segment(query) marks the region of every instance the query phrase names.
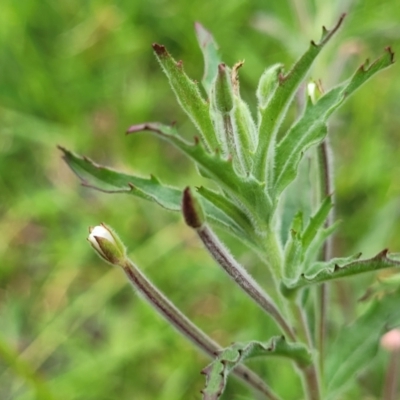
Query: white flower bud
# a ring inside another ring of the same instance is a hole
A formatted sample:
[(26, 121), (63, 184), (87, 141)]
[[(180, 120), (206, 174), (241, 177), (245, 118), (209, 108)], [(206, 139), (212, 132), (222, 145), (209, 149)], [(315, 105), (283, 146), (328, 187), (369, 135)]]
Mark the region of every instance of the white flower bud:
[(316, 92), (317, 86), (315, 82), (309, 82), (307, 85), (307, 91), (308, 95), (311, 99), (312, 103), (315, 103), (316, 101)]
[(112, 264), (117, 264), (125, 259), (126, 251), (124, 246), (118, 236), (110, 228), (103, 224), (102, 224), (93, 228), (89, 228), (89, 235), (88, 240), (91, 245), (102, 258), (106, 261)]

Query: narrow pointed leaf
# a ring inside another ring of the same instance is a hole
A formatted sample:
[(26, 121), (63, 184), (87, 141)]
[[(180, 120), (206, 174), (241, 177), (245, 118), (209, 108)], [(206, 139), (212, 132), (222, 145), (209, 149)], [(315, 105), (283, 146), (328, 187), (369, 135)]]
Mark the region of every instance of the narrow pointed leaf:
[(304, 367), (310, 364), (312, 361), (310, 354), (304, 345), (295, 343), (287, 343), (284, 337), (273, 337), (268, 343), (264, 344), (260, 342), (254, 341), (247, 343), (237, 343), (232, 345), (221, 352), (216, 359), (201, 372), (206, 375), (206, 388), (202, 391), (204, 400), (216, 400), (220, 398), (225, 388), (229, 373), (236, 367), (250, 358), (260, 356), (279, 356), (289, 358), (296, 362), (299, 366)]
[(232, 121), (233, 135), (236, 147), (236, 152), (241, 170), (243, 175), (247, 176), (251, 173), (253, 162), (253, 154), (255, 150), (255, 146), (257, 139), (257, 129), (249, 108), (247, 104), (243, 100), (240, 95), (239, 74), (239, 69), (243, 66), (244, 62), (243, 61), (235, 64), (232, 70), (232, 77), (234, 96), (234, 107), (230, 114), (231, 119)]
[(218, 66), (222, 61), (219, 55), (219, 48), (216, 42), (210, 32), (203, 27), (200, 23), (196, 22), (195, 25), (195, 30), (198, 42), (201, 50), (203, 54), (204, 62), (204, 72), (202, 80), (202, 84), (208, 95), (210, 96), (211, 86), (217, 74), (217, 70)]
[(320, 143), (326, 137), (326, 122), (328, 118), (350, 95), (373, 75), (383, 69), (391, 65), (394, 61), (394, 55), (390, 48), (387, 48), (385, 54), (370, 65), (366, 63), (358, 69), (350, 80), (332, 89), (323, 96), (314, 104), (309, 102), (302, 117), (293, 126), (279, 143), (276, 150), (274, 168), (274, 191), (278, 196), (296, 176), (298, 165), (303, 153), (313, 145)]
[(176, 62), (168, 52), (164, 46), (157, 44), (152, 44), (157, 58), (168, 78), (172, 88), (182, 109), (185, 111), (201, 134), (202, 138), (209, 150), (216, 150), (219, 146), (209, 112), (209, 104), (202, 98), (197, 84), (188, 77), (184, 72), (182, 62)]
[(379, 348), (379, 340), (384, 333), (392, 328), (400, 325), (400, 293), (398, 289), (396, 292), (386, 296), (379, 300), (374, 300), (367, 311), (351, 325), (341, 329), (336, 339), (329, 347), (327, 352), (330, 356), (327, 359), (325, 370), (325, 379), (327, 390), (326, 400), (332, 400), (343, 398), (342, 393), (350, 386), (355, 384), (357, 375), (361, 373), (371, 363)]
[(301, 234), (303, 222), (303, 212), (298, 212), (293, 219), (292, 225), (290, 230), (289, 237), (285, 245), (284, 260), (284, 274), (285, 278), (290, 279), (294, 279), (298, 277), (303, 272), (300, 270), (302, 266), (301, 260), (302, 262), (303, 249), (301, 237)]
[(320, 229), (315, 237), (311, 243), (306, 250), (304, 261), (304, 265), (307, 266), (311, 265), (319, 259), (321, 255), (321, 250), (324, 244), (329, 237), (334, 233), (341, 223), (341, 220), (337, 220), (331, 225), (326, 228)]
[(246, 214), (234, 203), (230, 201), (227, 197), (220, 194), (201, 185), (197, 190), (199, 194), (213, 204), (219, 209), (224, 212), (225, 215), (231, 218), (233, 224), (237, 224), (239, 229), (241, 229), (249, 235), (254, 234), (254, 227), (252, 223)]
[[(164, 185), (154, 177), (148, 179), (122, 173), (116, 171), (97, 164), (85, 157), (80, 157), (64, 148), (59, 147), (63, 154), (63, 158), (68, 165), (79, 178), (85, 186), (108, 193), (127, 193), (154, 202), (171, 211), (181, 211), (182, 190)], [(202, 205), (209, 221), (239, 238), (243, 238), (244, 234), (244, 230), (228, 215), (216, 205), (204, 198), (202, 201)]]
[(279, 81), (274, 92), (269, 99), (265, 107), (260, 109), (261, 120), (259, 126), (259, 140), (255, 157), (255, 163), (253, 171), (254, 175), (260, 180), (264, 180), (267, 159), (270, 160), (266, 179), (271, 180), (270, 176), (273, 172), (273, 150), (275, 146), (276, 137), (279, 127), (288, 108), (299, 86), (308, 72), (313, 62), (324, 46), (339, 28), (344, 18), (343, 14), (338, 22), (332, 30), (323, 29), (323, 33), (320, 42), (316, 43), (312, 41), (309, 48), (306, 52), (295, 64), (287, 75), (279, 75)]
[(363, 273), (377, 271), (383, 269), (395, 267), (400, 267), (400, 261), (397, 259), (391, 259), (387, 250), (383, 250), (374, 257), (369, 259), (360, 260), (361, 253), (352, 257), (342, 258), (335, 258), (327, 262), (317, 262), (304, 274), (295, 282), (286, 283), (286, 289), (291, 290), (295, 290), (307, 286), (326, 282), (331, 280), (354, 276)]
[(181, 205), (181, 190), (163, 185), (154, 176), (149, 179), (142, 178), (122, 173), (116, 171), (98, 164), (85, 157), (81, 157), (71, 152), (64, 148), (59, 147), (63, 154), (64, 160), (73, 171), (80, 179), (84, 185), (104, 192), (113, 193), (128, 193), (147, 200), (153, 201), (165, 208), (172, 211), (180, 211)]
[(169, 126), (158, 123), (152, 123), (150, 122), (131, 126), (126, 133), (134, 133), (144, 131), (148, 131), (158, 136), (174, 145), (186, 155), (198, 164), (206, 173), (208, 177), (216, 180), (222, 186), (229, 190), (237, 184), (231, 162), (218, 156), (218, 154), (214, 155), (207, 152), (197, 139), (194, 144), (190, 144), (181, 137), (174, 126)]
[(215, 128), (219, 143), (221, 143), (221, 150), (224, 157), (231, 156), (234, 164), (238, 163), (237, 147), (235, 143), (235, 139), (233, 133), (233, 127), (231, 113), (234, 106), (233, 89), (231, 78), (231, 70), (224, 64), (222, 63), (218, 65), (218, 73), (211, 87), (210, 106), (210, 114)]
[(277, 196), (295, 179), (299, 163), (305, 151), (309, 149), (310, 147), (319, 143), (326, 137), (328, 130), (325, 121), (313, 125), (309, 130), (305, 131), (302, 126), (298, 126), (293, 136), (295, 135), (300, 138), (295, 149), (290, 149), (284, 145), (278, 144), (276, 151), (276, 156), (277, 162), (275, 166), (275, 172), (274, 179), (275, 179), (273, 192)]
[(322, 203), (320, 207), (316, 213), (311, 217), (309, 222), (307, 226), (302, 234), (302, 243), (304, 248), (307, 249), (310, 244), (317, 234), (318, 232), (323, 226), (333, 206), (332, 197), (328, 196)]
[(130, 127), (127, 133), (132, 133), (142, 131), (149, 131), (168, 141), (179, 149), (190, 158), (197, 163), (203, 175), (213, 180), (230, 196), (253, 221), (262, 224), (266, 221), (271, 210), (271, 205), (270, 200), (266, 195), (264, 191), (264, 185), (256, 180), (252, 176), (246, 177), (241, 177), (237, 175), (233, 167), (231, 160), (227, 160), (216, 154), (211, 154), (207, 152), (198, 140), (193, 144), (189, 144), (178, 135), (175, 127), (168, 126), (158, 123), (145, 123)]

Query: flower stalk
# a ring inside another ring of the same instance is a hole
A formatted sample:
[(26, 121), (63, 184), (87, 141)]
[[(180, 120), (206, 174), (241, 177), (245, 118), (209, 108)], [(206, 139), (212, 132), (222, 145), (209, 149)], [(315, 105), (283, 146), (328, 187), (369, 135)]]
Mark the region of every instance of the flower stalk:
[(197, 234), (213, 258), (250, 298), (252, 298), (261, 309), (273, 318), (290, 340), (295, 341), (296, 336), (293, 330), (273, 301), (249, 274), (233, 257), (213, 232), (207, 225), (204, 219), (204, 214), (201, 210), (200, 203), (197, 201), (190, 188), (186, 188), (183, 195), (182, 208), (183, 213), (186, 223), (191, 227), (195, 229)]
[[(106, 261), (114, 265), (121, 267), (132, 286), (141, 294), (154, 309), (174, 327), (206, 354), (213, 359), (223, 348), (212, 339), (199, 328), (187, 317), (155, 286), (126, 255), (125, 248), (122, 256), (121, 248), (124, 248), (122, 242), (111, 228), (103, 224), (90, 229), (90, 234), (88, 240), (96, 252)], [(244, 365), (240, 365), (233, 371), (234, 375), (248, 386), (262, 394), (267, 398), (271, 400), (279, 400), (279, 398), (264, 382), (260, 377)]]

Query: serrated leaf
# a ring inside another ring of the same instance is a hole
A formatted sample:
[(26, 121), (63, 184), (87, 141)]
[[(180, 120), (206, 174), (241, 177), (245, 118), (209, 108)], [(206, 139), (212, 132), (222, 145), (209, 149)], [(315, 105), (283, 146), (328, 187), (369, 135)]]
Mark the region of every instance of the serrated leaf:
[(307, 286), (326, 282), (332, 280), (354, 276), (363, 273), (377, 271), (383, 269), (400, 266), (400, 261), (395, 259), (391, 259), (387, 250), (384, 250), (371, 259), (359, 260), (361, 254), (345, 258), (335, 258), (327, 262), (320, 262), (314, 263), (312, 267), (304, 274), (301, 275), (298, 280), (291, 282), (286, 282), (284, 286), (286, 290), (291, 291)]
[(289, 280), (297, 279), (301, 274), (305, 272), (304, 268), (309, 264), (310, 260), (314, 263), (316, 257), (320, 251), (323, 244), (333, 231), (337, 225), (333, 225), (327, 228), (323, 229), (324, 224), (333, 206), (332, 199), (329, 195), (322, 203), (316, 213), (310, 217), (307, 225), (303, 230), (303, 218), (302, 213), (298, 213), (293, 220), (288, 241), (285, 246), (285, 277)]
[(175, 94), (180, 105), (190, 118), (200, 133), (208, 149), (213, 151), (219, 148), (219, 144), (215, 132), (209, 113), (209, 105), (202, 97), (198, 88), (198, 85), (187, 76), (184, 71), (182, 62), (176, 62), (168, 52), (164, 46), (155, 43), (153, 46), (156, 56), (169, 80), (171, 86)]
[(236, 367), (250, 358), (258, 356), (279, 356), (289, 358), (296, 362), (301, 367), (305, 367), (313, 362), (311, 356), (307, 349), (304, 345), (296, 343), (290, 343), (286, 342), (285, 337), (274, 337), (266, 344), (256, 341), (245, 343), (236, 343), (225, 349), (219, 354), (217, 358), (201, 372), (206, 375), (206, 384), (205, 388), (202, 392), (203, 396), (203, 400), (216, 400), (220, 398), (225, 388), (229, 373)]
[(142, 131), (149, 131), (168, 141), (179, 149), (190, 158), (197, 163), (202, 172), (202, 174), (215, 182), (229, 195), (254, 223), (265, 224), (271, 210), (271, 204), (270, 200), (264, 191), (264, 184), (259, 182), (251, 176), (247, 177), (241, 177), (236, 174), (231, 160), (222, 158), (219, 154), (211, 154), (207, 152), (198, 140), (193, 144), (189, 144), (178, 135), (176, 128), (172, 126), (168, 126), (158, 123), (145, 123), (130, 127), (127, 133), (132, 133)]
[(312, 204), (309, 200), (313, 197), (312, 185), (315, 181), (311, 178), (312, 168), (312, 161), (311, 157), (305, 157), (300, 164), (298, 174), (295, 181), (293, 182), (279, 199), (279, 204), (277, 208), (280, 216), (276, 219), (280, 221), (280, 229), (283, 244), (287, 241), (293, 219), (298, 211), (301, 210), (303, 214), (303, 219), (307, 220), (312, 213)]
[[(127, 193), (154, 202), (171, 211), (181, 212), (182, 190), (164, 185), (153, 176), (149, 179), (128, 175), (97, 164), (85, 157), (80, 157), (64, 148), (59, 147), (63, 154), (64, 160), (73, 171), (81, 180), (84, 185), (88, 187), (108, 193)], [(207, 217), (211, 222), (243, 240), (247, 239), (245, 232), (234, 220), (216, 205), (204, 197), (202, 204)]]
[(211, 203), (215, 205), (219, 209), (224, 212), (225, 215), (231, 218), (232, 222), (238, 224), (238, 227), (248, 234), (248, 235), (252, 235), (254, 232), (254, 228), (252, 223), (244, 212), (238, 208), (236, 204), (230, 201), (227, 197), (220, 194), (201, 185), (197, 190), (199, 194)]
[(306, 250), (304, 261), (304, 265), (308, 266), (315, 262), (321, 255), (321, 251), (322, 247), (325, 242), (336, 230), (341, 223), (341, 220), (337, 220), (331, 225), (326, 228), (319, 230), (316, 236)]
[(328, 347), (327, 352), (328, 356), (325, 369), (326, 395), (326, 400), (335, 400), (341, 398), (341, 394), (349, 386), (355, 383), (355, 377), (366, 367), (371, 363), (378, 350), (380, 337), (388, 330), (392, 328), (400, 325), (400, 292), (398, 291), (379, 300), (374, 300), (368, 310), (351, 325), (341, 329), (335, 341)]
[[(324, 46), (339, 28), (344, 18), (343, 14), (338, 22), (332, 30), (323, 29), (322, 36), (318, 44), (312, 41), (307, 51), (295, 64), (287, 75), (279, 75), (279, 83), (276, 87), (266, 106), (260, 109), (261, 120), (259, 124), (259, 140), (255, 156), (255, 164), (253, 170), (254, 175), (262, 181), (266, 180), (269, 181), (270, 177), (273, 173), (274, 163), (274, 151), (277, 132), (296, 91), (308, 72), (313, 62)], [(266, 165), (268, 159), (268, 166), (266, 171)], [(264, 178), (266, 172), (267, 174), (266, 178)]]
[(386, 53), (372, 64), (367, 67), (367, 62), (359, 68), (350, 80), (329, 91), (314, 104), (308, 103), (303, 115), (290, 129), (279, 143), (276, 149), (273, 178), (273, 191), (276, 196), (280, 194), (295, 177), (300, 159), (305, 151), (312, 146), (321, 142), (325, 137), (327, 132), (326, 127), (326, 122), (328, 118), (350, 95), (373, 75), (383, 69), (389, 66), (393, 63), (393, 54), (388, 47)]
[(182, 191), (176, 188), (165, 186), (157, 179), (154, 176), (149, 179), (138, 177), (122, 173), (95, 163), (87, 157), (81, 157), (60, 146), (59, 148), (63, 153), (63, 159), (73, 171), (80, 179), (84, 185), (108, 193), (128, 193), (147, 200), (153, 201), (165, 208), (172, 211), (180, 211), (181, 203)]
[(295, 279), (300, 275), (302, 271), (298, 269), (302, 266), (301, 260), (302, 262), (303, 249), (301, 237), (301, 233), (303, 224), (303, 214), (300, 210), (293, 219), (292, 225), (290, 230), (289, 237), (285, 245), (284, 258), (284, 274), (285, 278), (290, 279)]
[(273, 190), (274, 196), (279, 196), (284, 189), (295, 179), (299, 163), (305, 151), (312, 146), (321, 142), (326, 136), (328, 131), (325, 122), (314, 124), (308, 131), (304, 131), (303, 127), (299, 127), (296, 130), (296, 136), (300, 138), (298, 145), (295, 149), (291, 149), (291, 153), (285, 145), (278, 144), (275, 152), (277, 161), (275, 167)]
[(219, 47), (213, 37), (211, 33), (203, 27), (200, 23), (196, 22), (195, 25), (195, 30), (198, 42), (201, 50), (203, 54), (204, 62), (204, 72), (202, 80), (202, 84), (208, 95), (210, 96), (211, 88), (213, 82), (217, 74), (217, 70), (218, 66), (222, 61), (219, 55)]

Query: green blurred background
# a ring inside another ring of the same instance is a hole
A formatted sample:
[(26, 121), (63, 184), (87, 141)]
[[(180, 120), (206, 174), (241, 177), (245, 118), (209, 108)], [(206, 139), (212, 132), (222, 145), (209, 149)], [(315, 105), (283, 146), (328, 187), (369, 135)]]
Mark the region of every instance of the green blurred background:
[[(200, 81), (203, 63), (192, 27), (197, 20), (213, 33), (229, 66), (241, 59), (247, 60), (241, 71), (242, 96), (254, 107), (254, 93), (260, 73), (270, 63), (283, 62), (288, 66), (306, 49), (310, 39), (318, 39), (322, 25), (332, 26), (342, 12), (349, 12), (343, 28), (326, 49), (313, 70), (312, 77), (321, 79), (326, 89), (348, 76), (367, 58), (378, 57), (387, 45), (400, 50), (400, 8), (397, 0), (334, 1), (300, 0), (285, 1), (233, 0), (222, 2), (206, 0), (91, 1), (87, 0), (29, 1), (1, 0), (0, 11), (0, 399), (170, 400), (197, 399), (204, 380), (198, 373), (209, 361), (195, 350), (134, 294), (120, 272), (98, 259), (86, 242), (87, 228), (104, 221), (114, 227), (128, 246), (131, 256), (178, 305), (217, 340), (226, 345), (235, 340), (266, 339), (277, 331), (260, 312), (216, 267), (178, 215), (168, 213), (147, 202), (124, 195), (108, 195), (83, 188), (60, 158), (57, 143), (112, 167), (147, 177), (151, 172), (167, 183), (181, 187), (196, 181), (195, 168), (173, 148), (149, 135), (123, 136), (128, 125), (149, 120), (178, 121), (181, 131), (190, 139), (195, 131), (179, 108), (152, 53), (151, 42), (164, 43), (176, 59), (184, 59), (187, 74)], [(331, 139), (335, 153), (337, 216), (344, 220), (335, 240), (335, 255), (348, 255), (356, 249), (370, 256), (386, 247), (400, 251), (400, 140), (400, 69), (397, 63), (360, 89), (331, 120)], [(253, 364), (285, 399), (298, 399), (299, 382), (286, 361)], [(380, 397), (381, 373), (362, 380), (361, 388), (349, 397), (371, 399)], [(237, 249), (236, 255), (261, 280), (267, 275), (257, 269), (257, 261), (231, 238), (223, 237)], [(233, 381), (228, 387), (225, 399), (251, 399), (251, 395)], [(332, 297), (356, 299), (348, 284), (333, 289)], [(341, 323), (347, 318), (340, 310), (334, 316)], [(383, 370), (386, 355), (381, 353), (378, 367)], [(360, 282), (355, 294), (364, 293)]]

